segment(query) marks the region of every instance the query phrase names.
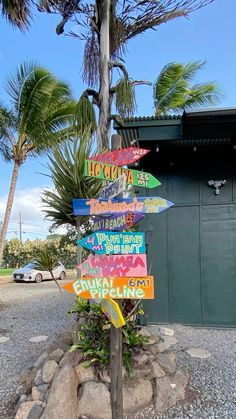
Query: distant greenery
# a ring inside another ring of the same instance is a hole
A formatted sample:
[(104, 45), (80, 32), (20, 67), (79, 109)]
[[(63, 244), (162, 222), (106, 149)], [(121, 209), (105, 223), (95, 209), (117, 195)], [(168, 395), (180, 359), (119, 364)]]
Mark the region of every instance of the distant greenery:
[(10, 276), (14, 270), (15, 269), (9, 268), (11, 269), (0, 269), (0, 276)]
[(3, 259), (4, 266), (9, 266), (15, 268), (17, 265), (22, 266), (31, 261), (35, 259), (40, 252), (47, 246), (50, 251), (52, 255), (56, 255), (60, 261), (64, 264), (66, 268), (74, 268), (76, 264), (76, 246), (75, 241), (71, 240), (65, 235), (55, 235), (54, 238), (46, 240), (28, 240), (22, 244), (19, 239), (12, 239), (6, 242)]

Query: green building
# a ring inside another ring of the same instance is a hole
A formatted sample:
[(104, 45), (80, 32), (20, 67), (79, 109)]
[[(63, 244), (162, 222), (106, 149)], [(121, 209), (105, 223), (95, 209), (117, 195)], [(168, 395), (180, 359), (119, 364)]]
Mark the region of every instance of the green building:
[(123, 147), (138, 146), (152, 150), (139, 163), (138, 169), (152, 173), (161, 181), (162, 185), (154, 189), (139, 191), (140, 196), (144, 193), (151, 196), (160, 196), (175, 203), (174, 207), (157, 215), (151, 214), (145, 217), (144, 228), (152, 226), (154, 230), (148, 258), (155, 281), (156, 300), (144, 302), (148, 323), (175, 323), (220, 326), (236, 326), (236, 109), (214, 109), (195, 112), (186, 112), (181, 116), (157, 117), (140, 117), (126, 120), (122, 127), (116, 124), (115, 128), (122, 137)]

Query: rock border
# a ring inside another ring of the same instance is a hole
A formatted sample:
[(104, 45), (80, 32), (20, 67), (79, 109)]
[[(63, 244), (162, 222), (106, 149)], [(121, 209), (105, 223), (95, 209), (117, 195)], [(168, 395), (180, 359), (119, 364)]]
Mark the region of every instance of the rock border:
[[(92, 367), (83, 368), (83, 355), (80, 350), (70, 351), (71, 345), (75, 343), (77, 334), (78, 322), (72, 321), (69, 329), (60, 334), (56, 342), (37, 359), (33, 367), (21, 374), (21, 384), (17, 389), (17, 393), (20, 397), (17, 402), (15, 419), (111, 419), (110, 392), (110, 381), (109, 370), (96, 370)], [(135, 377), (131, 380), (123, 367), (123, 406), (125, 415), (134, 414), (141, 409), (154, 405), (158, 415), (172, 406), (178, 401), (184, 399), (186, 386), (188, 381), (188, 375), (186, 371), (176, 369), (174, 353), (170, 351), (170, 346), (176, 343), (176, 339), (155, 335), (146, 327), (142, 327), (140, 332), (149, 338), (149, 343), (144, 345), (142, 349), (135, 349), (133, 353), (133, 361)]]

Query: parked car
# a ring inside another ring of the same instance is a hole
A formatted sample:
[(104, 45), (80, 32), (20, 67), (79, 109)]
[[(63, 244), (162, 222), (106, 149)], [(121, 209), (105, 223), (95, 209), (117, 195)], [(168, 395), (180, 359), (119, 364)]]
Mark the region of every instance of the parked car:
[[(35, 269), (35, 264), (36, 263), (32, 262), (25, 265), (25, 266), (14, 271), (12, 275), (13, 279), (13, 281), (28, 281), (26, 282), (34, 281), (38, 283), (45, 279), (52, 279), (51, 275), (49, 271), (44, 271)], [(53, 270), (54, 278), (62, 280), (66, 278), (66, 271), (64, 265), (59, 262), (57, 267)]]

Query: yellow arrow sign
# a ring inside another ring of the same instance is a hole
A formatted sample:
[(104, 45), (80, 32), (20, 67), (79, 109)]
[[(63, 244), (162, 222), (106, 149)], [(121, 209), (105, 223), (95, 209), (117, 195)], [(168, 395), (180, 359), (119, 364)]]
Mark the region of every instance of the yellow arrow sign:
[(125, 321), (119, 306), (117, 302), (112, 299), (108, 297), (109, 298), (103, 299), (101, 301), (101, 308), (103, 312), (108, 318), (114, 326), (114, 327), (119, 328), (125, 325)]

